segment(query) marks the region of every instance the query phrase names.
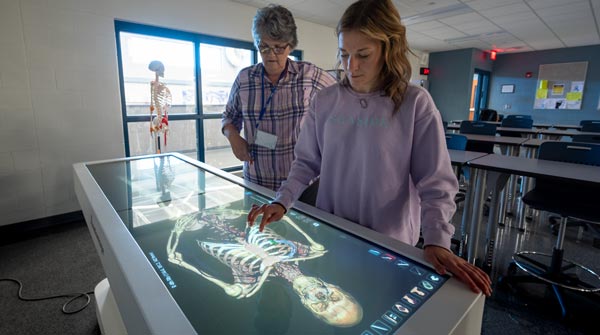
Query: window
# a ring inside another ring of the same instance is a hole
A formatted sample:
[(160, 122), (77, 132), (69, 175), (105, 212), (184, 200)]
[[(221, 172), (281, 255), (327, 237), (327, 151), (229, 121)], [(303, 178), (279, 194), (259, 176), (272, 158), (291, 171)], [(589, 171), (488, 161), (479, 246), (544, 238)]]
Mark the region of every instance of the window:
[(252, 50), (247, 50), (236, 48), (205, 44), (200, 44), (202, 76), (202, 108), (205, 115), (219, 118), (208, 118), (203, 121), (204, 146), (206, 162), (213, 166), (221, 168), (231, 168), (241, 163), (235, 158), (230, 148), (228, 140), (222, 135), (220, 118), (229, 97), (230, 89), (239, 71), (248, 66), (252, 65)]
[[(221, 115), (227, 102), (231, 86), (240, 70), (259, 61), (259, 54), (255, 49), (253, 43), (120, 21), (115, 21), (115, 26), (122, 102), (123, 122), (126, 156), (133, 156), (156, 153), (150, 130), (151, 121), (150, 106), (150, 84), (155, 78), (155, 73), (147, 68), (151, 61), (157, 60), (163, 63), (165, 68), (164, 77), (159, 77), (159, 81), (166, 85), (171, 94), (171, 101), (168, 110), (168, 131), (166, 137), (162, 139), (163, 151), (179, 152), (209, 164), (229, 171), (241, 168), (241, 163), (234, 156), (225, 137), (221, 133)], [(297, 49), (289, 57), (296, 60), (301, 59), (302, 53)]]
[[(150, 135), (150, 82), (155, 79), (155, 73), (148, 69), (149, 63), (154, 60), (160, 60), (165, 66), (165, 76), (158, 79), (168, 87), (171, 93), (171, 105), (168, 110), (169, 116), (186, 115), (195, 116), (197, 109), (194, 97), (195, 87), (194, 43), (187, 41), (122, 32), (120, 35), (121, 49), (122, 72), (126, 119), (131, 121), (127, 123), (127, 133), (129, 149), (128, 157), (154, 153), (154, 144)], [(170, 151), (182, 152), (197, 159), (196, 141), (187, 134), (196, 134), (196, 126), (193, 118), (186, 120), (174, 120), (172, 117), (169, 121), (168, 132), (162, 143)]]

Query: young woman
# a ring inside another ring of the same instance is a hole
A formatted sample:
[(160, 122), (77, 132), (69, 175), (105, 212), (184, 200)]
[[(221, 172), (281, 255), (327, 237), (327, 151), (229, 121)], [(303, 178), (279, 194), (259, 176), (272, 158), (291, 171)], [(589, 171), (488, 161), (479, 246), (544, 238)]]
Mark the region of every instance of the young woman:
[(339, 60), (346, 76), (339, 84), (324, 89), (317, 94), (306, 117), (295, 152), (296, 157), (288, 178), (282, 185), (272, 204), (259, 206), (254, 205), (248, 216), (249, 226), (253, 224), (259, 214), (263, 215), (260, 228), (281, 218), (301, 193), (311, 179), (320, 174), (320, 183), (316, 207), (393, 237), (408, 244), (415, 245), (422, 231), (425, 257), (441, 275), (449, 271), (475, 291), (491, 295), (491, 281), (483, 271), (455, 255), (449, 249), (454, 227), (449, 223), (456, 207), (453, 199), (458, 187), (456, 178), (452, 171), (440, 114), (427, 91), (420, 87), (408, 85), (411, 72), (407, 54), (406, 28), (401, 24), (399, 14), (391, 0), (362, 0), (354, 3), (346, 10), (337, 27)]

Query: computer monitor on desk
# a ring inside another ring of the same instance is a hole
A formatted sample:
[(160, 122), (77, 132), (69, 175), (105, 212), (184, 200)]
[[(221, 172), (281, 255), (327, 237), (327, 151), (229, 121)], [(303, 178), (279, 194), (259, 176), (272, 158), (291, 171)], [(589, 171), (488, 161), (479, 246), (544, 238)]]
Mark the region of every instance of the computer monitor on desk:
[(452, 278), (439, 275), (422, 261), (422, 251), (301, 203), (279, 222), (272, 223), (262, 232), (246, 226), (246, 216), (251, 205), (268, 202), (273, 192), (245, 182), (224, 172), (177, 154), (165, 154), (75, 165), (77, 194), (125, 326), (129, 333), (258, 334), (276, 331), (283, 334), (419, 334), (480, 333), (483, 297), (472, 293), (465, 285)]

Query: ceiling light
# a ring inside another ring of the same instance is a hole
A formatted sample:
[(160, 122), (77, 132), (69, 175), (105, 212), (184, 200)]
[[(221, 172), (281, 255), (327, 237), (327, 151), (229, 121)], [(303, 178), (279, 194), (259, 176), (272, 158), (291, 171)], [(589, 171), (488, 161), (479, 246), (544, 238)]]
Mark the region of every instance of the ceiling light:
[(473, 10), (468, 6), (459, 2), (458, 4), (453, 5), (436, 9), (413, 15), (401, 18), (404, 25), (408, 25), (434, 20), (450, 17), (473, 12)]

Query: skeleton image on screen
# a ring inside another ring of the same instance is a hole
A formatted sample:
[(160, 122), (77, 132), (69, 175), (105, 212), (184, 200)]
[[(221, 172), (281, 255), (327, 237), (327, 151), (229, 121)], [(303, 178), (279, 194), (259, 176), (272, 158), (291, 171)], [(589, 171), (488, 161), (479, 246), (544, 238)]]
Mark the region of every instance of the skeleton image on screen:
[[(298, 295), (302, 304), (316, 317), (332, 326), (347, 327), (355, 325), (361, 321), (363, 313), (362, 308), (352, 296), (337, 286), (323, 281), (318, 278), (305, 275), (299, 267), (300, 262), (307, 261), (323, 256), (327, 251), (324, 246), (316, 242), (290, 219), (285, 216), (279, 224), (285, 224), (297, 231), (305, 240), (306, 244), (284, 238), (269, 227), (260, 232), (257, 224), (250, 228), (239, 228), (228, 221), (245, 216), (246, 212), (227, 209), (218, 209), (181, 217), (177, 220), (168, 240), (167, 251), (170, 262), (187, 269), (197, 274), (222, 288), (228, 295), (239, 299), (252, 297), (259, 291), (264, 282), (273, 277), (280, 277), (290, 283), (294, 293)], [(197, 251), (209, 255), (232, 270), (233, 282), (228, 283), (185, 261), (185, 255), (177, 250), (182, 234), (202, 231), (202, 239), (196, 239)]]

